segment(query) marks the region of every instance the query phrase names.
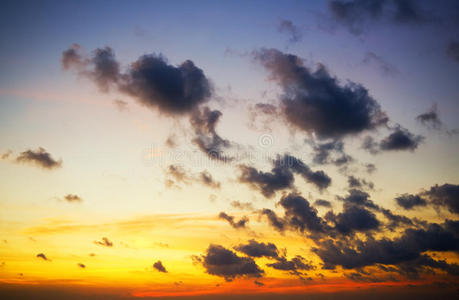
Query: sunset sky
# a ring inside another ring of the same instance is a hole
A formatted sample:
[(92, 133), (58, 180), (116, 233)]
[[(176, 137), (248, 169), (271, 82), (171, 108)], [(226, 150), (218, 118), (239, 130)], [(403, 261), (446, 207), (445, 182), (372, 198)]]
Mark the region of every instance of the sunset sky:
[(5, 299), (339, 299), (438, 299), (459, 296), (459, 2), (453, 0), (201, 1), (26, 1), (1, 1), (0, 23), (0, 298)]

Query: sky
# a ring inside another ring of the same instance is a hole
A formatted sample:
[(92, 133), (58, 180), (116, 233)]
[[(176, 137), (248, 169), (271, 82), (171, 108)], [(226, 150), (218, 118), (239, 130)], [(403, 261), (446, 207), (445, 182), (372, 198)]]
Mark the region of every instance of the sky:
[(459, 4), (454, 0), (191, 1), (20, 1), (2, 1), (0, 22), (0, 296), (10, 299), (237, 299), (368, 299), (425, 299), (457, 297), (459, 280), (459, 35)]

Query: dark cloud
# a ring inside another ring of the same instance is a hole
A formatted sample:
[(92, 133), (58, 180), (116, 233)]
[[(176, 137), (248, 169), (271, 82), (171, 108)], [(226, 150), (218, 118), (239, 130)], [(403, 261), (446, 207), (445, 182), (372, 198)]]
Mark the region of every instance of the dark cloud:
[(101, 241), (94, 241), (94, 244), (108, 247), (113, 247), (113, 243), (107, 238), (106, 237), (102, 237)]
[(414, 151), (424, 139), (424, 137), (417, 135), (413, 134), (406, 129), (399, 126), (393, 129), (393, 131), (390, 135), (383, 139), (380, 143), (380, 149), (384, 151), (394, 151), (405, 150)]
[(374, 189), (374, 185), (373, 182), (367, 181), (367, 180), (355, 177), (353, 175), (349, 175), (351, 176), (348, 176), (348, 184), (349, 188), (353, 189), (356, 188), (361, 188), (365, 189), (366, 188), (372, 190)]
[(292, 273), (297, 274), (298, 270), (311, 270), (315, 269), (311, 262), (306, 261), (304, 257), (303, 257), (299, 255), (296, 256), (290, 260), (286, 259), (285, 257), (281, 257), (277, 258), (277, 262), (267, 264), (267, 266), (271, 267), (278, 270), (289, 271), (294, 272)]
[(434, 18), (421, 8), (421, 1), (405, 0), (353, 0), (349, 1), (337, 0), (329, 1), (329, 8), (333, 18), (339, 23), (346, 27), (353, 34), (358, 35), (362, 34), (364, 29), (370, 24), (379, 21), (388, 21), (397, 24), (424, 24), (432, 21)]
[(363, 140), (361, 147), (363, 149), (374, 155), (378, 154), (380, 151), (378, 142), (376, 142), (372, 136), (366, 136)]
[(404, 23), (424, 23), (429, 21), (430, 17), (427, 16), (420, 6), (421, 1), (415, 0), (393, 0), (394, 8), (395, 6), (394, 18), (397, 22)]
[(331, 179), (325, 172), (321, 171), (313, 171), (304, 163), (299, 159), (287, 154), (282, 157), (278, 157), (274, 163), (276, 167), (288, 168), (292, 170), (293, 172), (298, 174), (302, 176), (307, 182), (311, 183), (316, 186), (320, 191), (328, 187), (331, 183)]
[(89, 62), (93, 67), (92, 71), (87, 72), (87, 75), (96, 83), (100, 90), (105, 92), (109, 90), (110, 86), (117, 83), (120, 78), (120, 68), (119, 64), (116, 60), (115, 55), (113, 51), (110, 47), (105, 47), (93, 50), (93, 55)]
[(40, 147), (36, 150), (27, 150), (21, 153), (16, 157), (15, 162), (20, 163), (35, 165), (42, 168), (50, 170), (62, 167), (62, 160), (55, 160), (44, 148)]
[(284, 93), (281, 104), (283, 113), (287, 121), (294, 126), (307, 132), (313, 133), (320, 138), (340, 138), (347, 135), (357, 134), (366, 130), (370, 130), (387, 123), (388, 118), (379, 105), (369, 94), (367, 89), (361, 85), (350, 82), (345, 85), (341, 85), (337, 78), (331, 76), (328, 71), (322, 64), (314, 72), (304, 65), (302, 59), (294, 55), (283, 53), (275, 49), (262, 49), (253, 53), (255, 60), (260, 62), (271, 74), (271, 79), (277, 82), (282, 88)]
[(278, 28), (279, 32), (288, 34), (290, 43), (295, 43), (299, 42), (302, 38), (302, 34), (301, 32), (295, 24), (290, 20), (281, 20), (278, 26)]
[(240, 167), (241, 173), (238, 179), (242, 183), (246, 183), (259, 190), (266, 197), (272, 197), (276, 191), (282, 190), (293, 186), (294, 178), (293, 174), (288, 167), (286, 168), (279, 166), (274, 167), (270, 172), (266, 172), (260, 171), (252, 167), (241, 165)]
[(457, 62), (459, 62), (459, 42), (457, 41), (451, 41), (448, 45), (446, 51), (446, 52), (449, 57)]
[(46, 261), (51, 261), (49, 258), (48, 259), (44, 253), (40, 253), (35, 256), (38, 258), (40, 258)]
[(211, 174), (208, 171), (204, 171), (200, 173), (200, 180), (203, 184), (212, 188), (219, 189), (221, 184), (217, 181), (215, 181)]
[(203, 171), (198, 174), (194, 175), (195, 174), (190, 174), (180, 165), (170, 165), (166, 172), (167, 176), (174, 180), (168, 179), (166, 181), (166, 186), (171, 187), (175, 185), (176, 183), (191, 184), (192, 182), (196, 182), (201, 183), (207, 186), (215, 189), (219, 189), (221, 184), (213, 178), (213, 176), (207, 171)]
[(354, 205), (363, 206), (372, 209), (379, 209), (379, 206), (375, 204), (371, 199), (370, 201), (370, 195), (367, 193), (363, 191), (356, 189), (351, 189), (346, 197), (338, 197), (338, 199), (344, 201), (346, 205), (350, 204)]
[(386, 0), (356, 0), (350, 1), (334, 0), (329, 2), (329, 8), (334, 18), (343, 25), (347, 27), (350, 32), (357, 35), (362, 33), (363, 27), (365, 23), (370, 19), (376, 19), (380, 18), (383, 12), (383, 8)]
[(86, 267), (87, 266), (82, 263), (77, 263), (77, 266), (80, 268), (85, 269)]
[(137, 98), (139, 101), (147, 106), (156, 107), (165, 112), (172, 114), (180, 114), (188, 112), (192, 110), (200, 104), (208, 100), (211, 94), (211, 88), (208, 80), (201, 69), (195, 66), (191, 60), (187, 60), (177, 67), (168, 64), (166, 60), (163, 56), (151, 55), (144, 55), (132, 64), (125, 81), (121, 86), (121, 90)]
[(252, 258), (246, 257), (240, 257), (234, 252), (223, 247), (223, 246), (211, 244), (208, 248), (205, 255), (198, 257), (194, 257), (195, 262), (200, 263), (205, 268), (207, 273), (225, 278), (226, 281), (231, 281), (238, 277), (261, 277), (264, 272), (255, 262)]
[(319, 199), (314, 202), (315, 207), (316, 206), (320, 206), (330, 208), (332, 206), (330, 201), (325, 200), (321, 199)]
[(435, 260), (429, 256), (424, 254), (413, 260), (401, 263), (397, 267), (396, 272), (406, 276), (412, 279), (418, 279), (421, 273), (435, 274), (434, 269), (438, 269), (443, 271), (451, 275), (455, 276), (459, 276), (459, 265), (455, 263), (448, 263), (444, 260)]
[(158, 261), (153, 264), (153, 268), (160, 272), (164, 273), (168, 273), (168, 272), (159, 259)]
[(394, 76), (399, 74), (399, 70), (394, 66), (378, 55), (373, 52), (370, 51), (365, 54), (365, 56), (362, 63), (370, 65), (375, 65), (382, 73), (383, 75), (388, 76)]
[[(383, 238), (377, 240), (370, 237), (365, 241), (359, 240), (351, 244), (345, 241), (335, 241), (328, 239), (316, 242), (319, 246), (312, 250), (324, 261), (324, 268), (332, 269), (339, 265), (346, 269), (361, 268), (367, 266), (378, 264), (387, 265), (397, 265), (406, 262), (412, 261), (420, 257), (423, 252), (430, 251), (437, 251), (441, 252), (450, 251), (459, 252), (459, 237), (457, 231), (450, 230), (456, 224), (450, 225), (446, 222), (443, 224), (429, 224), (424, 230), (423, 228), (415, 229), (409, 228), (404, 231), (401, 236), (393, 239)], [(448, 221), (454, 223), (458, 221)]]
[(203, 152), (211, 159), (222, 160), (231, 160), (231, 158), (224, 155), (223, 150), (228, 148), (232, 145), (228, 140), (224, 139), (217, 134), (215, 128), (222, 115), (220, 111), (216, 110), (212, 110), (205, 106), (202, 110), (194, 110), (190, 117), (190, 122), (195, 134), (193, 141), (199, 148)]
[(261, 215), (265, 215), (268, 219), (269, 224), (279, 231), (281, 232), (285, 230), (286, 225), (283, 219), (279, 217), (278, 217), (276, 213), (270, 209), (266, 209), (266, 208), (260, 211)]
[(301, 175), (306, 181), (313, 184), (320, 190), (327, 188), (331, 183), (331, 179), (327, 174), (322, 171), (313, 171), (305, 164), (300, 160), (292, 156), (286, 154), (283, 156), (278, 156), (276, 160), (273, 161), (273, 167), (270, 172), (264, 172), (245, 165), (240, 165), (241, 174), (238, 179), (242, 183), (246, 183), (259, 190), (266, 197), (272, 197), (275, 192), (293, 187), (294, 180), (294, 173)]
[(441, 129), (443, 125), (438, 115), (437, 109), (437, 105), (433, 105), (433, 107), (428, 111), (424, 113), (417, 116), (416, 119), (417, 120), (427, 127), (431, 129)]
[(254, 284), (261, 287), (262, 286), (264, 286), (264, 283), (256, 280), (254, 280)]
[(64, 69), (75, 68), (79, 74), (87, 77), (94, 81), (102, 91), (108, 91), (111, 86), (115, 87), (121, 92), (133, 97), (145, 106), (157, 109), (162, 112), (171, 115), (180, 115), (190, 112), (210, 98), (212, 91), (211, 85), (208, 79), (200, 68), (196, 67), (192, 61), (188, 60), (177, 66), (170, 65), (164, 56), (153, 54), (140, 56), (137, 60), (130, 64), (126, 73), (120, 73), (120, 65), (116, 59), (113, 51), (110, 47), (96, 48), (88, 58), (81, 54), (81, 48), (75, 44), (70, 48), (62, 53), (62, 65)]
[(247, 255), (247, 256), (254, 257), (259, 257), (278, 258), (278, 255), (279, 257), (277, 246), (272, 243), (266, 243), (258, 242), (252, 239), (250, 240), (249, 240), (247, 244), (241, 244), (235, 247), (234, 248), (234, 249)]
[(389, 209), (381, 208), (379, 210), (390, 222), (391, 223), (387, 224), (387, 228), (392, 231), (401, 226), (404, 225), (410, 226), (413, 225), (413, 221), (409, 218), (405, 216), (401, 215), (395, 214), (391, 211)]
[(339, 140), (334, 140), (330, 142), (320, 143), (311, 142), (313, 149), (313, 162), (317, 164), (333, 164), (337, 166), (344, 165), (353, 161), (353, 158), (344, 152), (344, 143)]
[(219, 216), (218, 217), (227, 221), (232, 227), (236, 229), (245, 228), (247, 223), (249, 222), (249, 220), (246, 216), (242, 217), (239, 221), (236, 221), (234, 216), (229, 215), (224, 212), (220, 212)]
[(356, 231), (360, 232), (364, 232), (379, 229), (380, 223), (376, 217), (375, 214), (364, 208), (356, 205), (345, 205), (343, 212), (331, 218), (335, 224), (335, 229), (339, 232), (343, 234), (351, 234)]
[(459, 214), (459, 185), (451, 184), (446, 184), (440, 185), (436, 184), (438, 185), (433, 186), (428, 190), (426, 190), (416, 195), (408, 194), (404, 194), (396, 198), (395, 199), (398, 205), (408, 210), (420, 206), (424, 207), (427, 206), (433, 206), (438, 209), (445, 209), (454, 214)]
[(430, 203), (435, 206), (441, 208), (446, 208), (450, 212), (455, 214), (459, 214), (459, 185), (449, 184), (444, 184), (442, 185), (437, 185), (433, 186), (428, 190), (422, 193), (421, 192), (421, 196), (427, 197)]
[(64, 196), (64, 200), (68, 202), (82, 202), (83, 200), (80, 196), (73, 194), (68, 194)]
[(400, 196), (395, 198), (397, 204), (407, 210), (420, 206), (427, 206), (427, 203), (425, 199), (418, 195), (404, 194)]
[(416, 117), (416, 120), (429, 129), (440, 131), (445, 133), (450, 136), (455, 135), (459, 133), (458, 129), (449, 130), (443, 123), (440, 118), (438, 113), (438, 109), (436, 104), (434, 104), (431, 109), (426, 112), (421, 114)]
[(365, 163), (366, 172), (370, 174), (371, 174), (377, 170), (376, 166), (375, 165), (371, 163), (367, 163), (366, 165)]
[(87, 63), (80, 53), (79, 53), (81, 48), (79, 44), (74, 43), (70, 48), (64, 51), (63, 51), (62, 55), (61, 60), (62, 67), (66, 70), (67, 70), (73, 67), (80, 69)]
[(317, 215), (317, 211), (314, 207), (310, 206), (309, 202), (304, 198), (297, 194), (289, 194), (289, 195), (282, 197), (279, 203), (285, 210), (285, 221), (293, 228), (305, 233), (309, 232), (314, 234), (319, 233), (325, 233), (329, 229), (327, 224)]

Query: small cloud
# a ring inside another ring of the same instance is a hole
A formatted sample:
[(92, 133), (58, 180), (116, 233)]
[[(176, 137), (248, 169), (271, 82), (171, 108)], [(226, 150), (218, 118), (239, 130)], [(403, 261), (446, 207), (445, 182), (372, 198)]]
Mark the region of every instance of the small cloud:
[(446, 51), (446, 52), (449, 57), (457, 62), (459, 62), (459, 42), (457, 41), (451, 41), (448, 45)]
[(108, 247), (113, 247), (113, 243), (108, 239), (109, 238), (103, 237), (101, 241), (94, 241), (94, 244)]
[(258, 286), (263, 286), (266, 285), (262, 282), (255, 280), (254, 279), (254, 284)]
[(50, 261), (52, 260), (48, 259), (44, 253), (40, 253), (35, 256), (38, 258), (40, 258), (46, 261)]
[(83, 263), (78, 263), (77, 266), (84, 269), (85, 267), (86, 269), (86, 265), (82, 264)]
[(2, 154), (0, 155), (2, 156), (0, 156), (2, 160), (8, 160), (10, 156), (12, 153), (11, 149), (10, 151), (9, 149), (8, 151)]
[(128, 103), (125, 101), (119, 99), (115, 99), (114, 101), (113, 99), (113, 103), (120, 112), (122, 112), (128, 110)]
[(365, 64), (369, 65), (373, 65), (377, 67), (382, 73), (383, 75), (388, 76), (395, 76), (399, 74), (399, 70), (393, 65), (388, 62), (380, 56), (370, 51), (366, 53), (364, 58), (362, 62)]
[(417, 116), (416, 119), (418, 121), (423, 125), (429, 128), (430, 129), (441, 129), (443, 126), (442, 122), (439, 117), (437, 110), (437, 106), (435, 103), (428, 111)]
[(330, 201), (325, 200), (321, 199), (319, 199), (314, 202), (315, 207), (316, 206), (320, 206), (324, 207), (331, 208), (331, 206), (332, 206)]
[(242, 228), (246, 228), (246, 223), (248, 223), (249, 219), (246, 217), (245, 216), (240, 219), (239, 221), (235, 221), (235, 217), (227, 214), (225, 212), (221, 212), (218, 217), (227, 221), (233, 228), (238, 229)]
[(381, 141), (380, 146), (381, 150), (390, 151), (394, 151), (405, 150), (414, 151), (418, 147), (420, 143), (424, 141), (424, 137), (419, 135), (415, 135), (404, 128), (397, 126), (392, 133)]
[(177, 140), (175, 139), (177, 139), (176, 135), (169, 135), (165, 143), (169, 148), (175, 148), (177, 145)]
[(64, 196), (64, 200), (68, 202), (82, 202), (82, 198), (80, 196), (73, 194), (66, 194), (68, 195)]
[(153, 268), (160, 272), (167, 273), (168, 273), (168, 272), (159, 259), (158, 261), (153, 264)]
[(294, 23), (290, 20), (283, 20), (279, 23), (278, 28), (279, 32), (288, 34), (290, 43), (295, 43), (299, 42), (302, 38), (302, 35), (300, 31), (297, 26), (293, 24)]
[(229, 204), (234, 208), (236, 208), (242, 210), (253, 210), (254, 208), (252, 204), (253, 203), (247, 202), (233, 201)]

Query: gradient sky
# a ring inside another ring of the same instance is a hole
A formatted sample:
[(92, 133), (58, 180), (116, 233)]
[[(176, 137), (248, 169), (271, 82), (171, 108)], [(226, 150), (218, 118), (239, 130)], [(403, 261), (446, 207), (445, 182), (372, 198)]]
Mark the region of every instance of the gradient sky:
[[(0, 295), (16, 300), (33, 296), (37, 299), (89, 299), (106, 296), (112, 299), (184, 298), (274, 299), (309, 296), (313, 299), (375, 297), (426, 298), (444, 296), (456, 296), (459, 279), (459, 84), (459, 6), (455, 1), (365, 0), (316, 1), (3, 1), (0, 17)], [(240, 249), (251, 244), (275, 250), (276, 255), (254, 254)], [(288, 154), (301, 166), (277, 165)], [(282, 228), (268, 220), (266, 208), (277, 216)], [(319, 149), (330, 156), (322, 161), (318, 158)], [(189, 97), (176, 96), (181, 87)], [(377, 124), (375, 115), (388, 117)]]

